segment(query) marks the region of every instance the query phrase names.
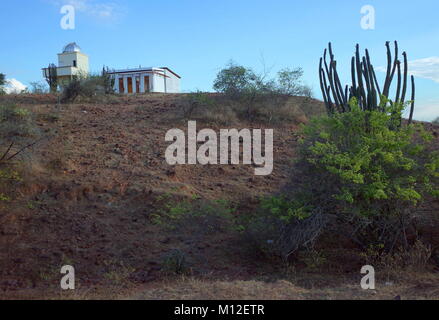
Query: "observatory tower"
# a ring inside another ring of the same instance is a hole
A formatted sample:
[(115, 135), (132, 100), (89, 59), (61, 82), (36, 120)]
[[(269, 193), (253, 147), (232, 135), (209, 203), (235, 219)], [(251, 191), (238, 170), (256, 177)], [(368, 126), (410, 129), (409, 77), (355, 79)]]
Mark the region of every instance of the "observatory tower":
[[(56, 68), (57, 77), (59, 82), (69, 81), (74, 77), (84, 77), (88, 76), (89, 72), (89, 59), (87, 55), (81, 52), (81, 49), (75, 42), (67, 44), (63, 49), (63, 52), (58, 54), (58, 65)], [(43, 68), (43, 74), (47, 79), (49, 70), (48, 68)]]

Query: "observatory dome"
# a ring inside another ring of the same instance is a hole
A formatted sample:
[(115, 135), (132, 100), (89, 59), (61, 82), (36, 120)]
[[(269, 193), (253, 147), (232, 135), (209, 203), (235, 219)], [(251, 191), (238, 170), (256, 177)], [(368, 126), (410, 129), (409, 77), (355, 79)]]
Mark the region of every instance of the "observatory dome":
[(81, 48), (74, 42), (66, 45), (63, 49), (63, 53), (64, 53), (81, 52)]

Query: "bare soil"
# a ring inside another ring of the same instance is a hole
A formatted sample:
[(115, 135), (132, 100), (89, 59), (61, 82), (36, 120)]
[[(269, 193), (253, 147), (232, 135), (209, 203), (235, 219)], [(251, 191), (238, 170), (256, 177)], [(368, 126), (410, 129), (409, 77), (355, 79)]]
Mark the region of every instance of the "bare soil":
[[(53, 95), (7, 97), (12, 101), (34, 112), (38, 126), (48, 138), (33, 149), (31, 158), (21, 169), (24, 179), (17, 192), (16, 200), (0, 209), (0, 298), (7, 299), (45, 298), (50, 299), (271, 299), (391, 299), (398, 294), (408, 298), (439, 298), (439, 276), (437, 267), (420, 274), (409, 274), (395, 282), (384, 281), (375, 292), (365, 292), (359, 288), (360, 275), (357, 266), (362, 263), (345, 252), (343, 267), (311, 272), (298, 266), (293, 272), (288, 272), (251, 252), (233, 234), (219, 233), (195, 243), (190, 235), (170, 230), (164, 226), (152, 223), (151, 216), (163, 209), (166, 199), (178, 200), (199, 198), (211, 200), (225, 199), (237, 205), (237, 214), (253, 210), (261, 196), (278, 192), (289, 179), (289, 172), (297, 144), (299, 128), (298, 124), (261, 125), (242, 123), (236, 128), (275, 128), (274, 155), (275, 163), (272, 175), (265, 177), (256, 177), (252, 166), (239, 165), (221, 166), (168, 166), (163, 155), (169, 143), (165, 142), (165, 134), (169, 129), (180, 128), (186, 131), (187, 122), (181, 117), (180, 95), (148, 95), (114, 98), (105, 102), (86, 102), (60, 106)], [(186, 253), (191, 263), (190, 274), (184, 279), (163, 273), (163, 258), (175, 248)], [(73, 293), (62, 293), (59, 287), (61, 265), (75, 265), (78, 290)], [(309, 102), (299, 98), (291, 98), (290, 102), (306, 109), (306, 103), (321, 104), (316, 101)], [(427, 209), (437, 213), (438, 203), (430, 203)], [(431, 125), (429, 129), (438, 135), (439, 128)], [(210, 123), (209, 127), (216, 130), (222, 127)], [(439, 234), (430, 230), (430, 237), (435, 238)], [(199, 130), (205, 126), (200, 122)]]

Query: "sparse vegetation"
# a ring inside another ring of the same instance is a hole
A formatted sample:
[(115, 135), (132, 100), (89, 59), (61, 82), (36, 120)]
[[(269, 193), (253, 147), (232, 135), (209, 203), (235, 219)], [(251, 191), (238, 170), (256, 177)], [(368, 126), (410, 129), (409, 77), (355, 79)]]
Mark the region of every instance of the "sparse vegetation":
[(75, 102), (79, 98), (89, 100), (94, 97), (102, 97), (107, 94), (112, 93), (112, 82), (107, 73), (104, 72), (103, 75), (91, 75), (85, 78), (76, 77), (63, 86), (61, 101), (63, 103), (71, 103)]
[(28, 110), (20, 108), (14, 105), (4, 105), (0, 107), (0, 135), (1, 139), (0, 146), (0, 165), (4, 164), (14, 159), (28, 149), (35, 145), (37, 141), (38, 130), (36, 128), (33, 122), (32, 115)]
[[(295, 69), (284, 69), (279, 72), (277, 79), (267, 79), (267, 74), (257, 74), (251, 69), (231, 62), (219, 72), (214, 82), (214, 89), (219, 92), (223, 93), (223, 95), (216, 104), (230, 106), (228, 111), (232, 111), (238, 119), (245, 120), (251, 122), (266, 122), (271, 123), (281, 121), (291, 121), (298, 116), (296, 109), (291, 107), (287, 102), (290, 96), (301, 96), (310, 98), (312, 95), (311, 89), (307, 86), (302, 84), (303, 71), (299, 68)], [(205, 108), (204, 112), (212, 112), (212, 108)], [(217, 107), (217, 112), (223, 112), (225, 111)]]
[(14, 105), (7, 105), (5, 106), (0, 106), (0, 202), (5, 202), (10, 201), (15, 192), (16, 185), (22, 181), (21, 175), (17, 170), (17, 159), (25, 155), (38, 141), (38, 131), (34, 126), (30, 112), (25, 109), (19, 108)]
[(49, 90), (48, 89), (46, 84), (42, 82), (31, 82), (30, 85), (30, 92), (33, 94), (43, 94), (48, 93)]
[(173, 202), (169, 200), (165, 202), (164, 209), (160, 212), (152, 216), (153, 222), (175, 230), (179, 230), (189, 234), (192, 242), (198, 242), (210, 234), (227, 231), (233, 228), (234, 221), (233, 210), (228, 202), (224, 200), (209, 201), (201, 199), (193, 199), (193, 200)]
[(384, 244), (385, 250), (391, 251), (399, 245), (408, 246), (407, 233), (416, 208), (428, 195), (439, 196), (439, 155), (434, 152), (427, 152), (432, 137), (420, 127), (409, 126), (392, 131), (395, 115), (399, 117), (402, 111), (393, 107), (385, 113), (380, 111), (361, 111), (357, 105), (351, 103), (352, 112), (313, 120), (304, 132), (305, 136), (301, 149), (301, 169), (308, 173), (309, 190), (313, 190), (312, 201), (326, 212), (334, 214), (353, 225), (355, 232), (352, 239), (364, 246), (374, 243)]
[[(420, 127), (412, 125), (395, 130), (393, 124), (401, 114), (401, 108), (395, 111), (396, 106), (388, 107), (386, 112), (376, 111), (362, 111), (353, 99), (350, 106), (350, 111), (313, 119), (304, 129), (304, 138), (301, 144), (300, 155), (295, 165), (295, 173), (303, 177), (300, 184), (295, 186), (290, 192), (288, 200), (278, 200), (270, 207), (265, 207), (272, 214), (278, 215), (283, 228), (297, 224), (297, 220), (306, 221), (323, 213), (326, 218), (324, 222), (335, 219), (340, 227), (334, 232), (343, 233), (358, 245), (361, 250), (365, 250), (371, 246), (380, 246), (382, 252), (391, 253), (402, 248), (409, 250), (411, 240), (416, 231), (413, 220), (416, 215), (416, 209), (428, 196), (439, 196), (439, 154), (432, 152), (426, 152), (432, 137)], [(314, 239), (311, 234), (305, 240)], [(325, 228), (324, 223), (320, 227)]]
[(6, 76), (4, 74), (0, 73), (0, 95), (6, 94), (5, 93), (4, 86), (6, 83)]
[[(63, 102), (72, 104), (67, 107), (56, 103), (56, 95), (30, 95), (18, 97), (15, 105), (4, 104), (0, 109), (0, 208), (9, 213), (2, 216), (0, 235), (9, 242), (7, 248), (0, 253), (2, 278), (14, 278), (17, 268), (23, 283), (0, 281), (0, 288), (7, 290), (34, 285), (39, 289), (50, 287), (59, 274), (58, 263), (74, 263), (81, 272), (81, 285), (118, 290), (143, 283), (157, 283), (157, 290), (170, 288), (182, 277), (193, 276), (198, 286), (221, 286), (241, 297), (236, 291), (248, 285), (248, 293), (269, 289), (272, 298), (278, 282), (285, 285), (283, 296), (299, 291), (310, 297), (318, 291), (321, 296), (334, 297), (328, 288), (336, 288), (340, 292), (358, 282), (359, 268), (365, 264), (373, 264), (382, 278), (404, 279), (401, 272), (418, 272), (431, 275), (425, 271), (437, 254), (437, 206), (439, 157), (435, 152), (437, 141), (419, 125), (401, 125), (403, 104), (394, 102), (383, 103), (383, 109), (362, 109), (355, 97), (351, 97), (347, 111), (324, 115), (325, 105), (311, 98), (300, 80), (303, 72), (299, 69), (283, 69), (274, 81), (257, 75), (249, 69), (235, 65), (220, 78), (226, 85), (221, 93), (196, 92), (191, 94), (122, 96), (111, 95), (108, 70), (104, 69), (102, 75), (76, 79), (64, 88)], [(254, 177), (252, 169), (240, 165), (226, 166), (179, 166), (172, 169), (159, 158), (164, 148), (163, 127), (182, 127), (187, 120), (200, 120), (204, 127), (233, 124), (240, 127), (261, 123), (275, 129), (275, 173), (269, 177)], [(43, 159), (32, 172), (32, 184), (20, 169), (21, 163), (33, 162), (30, 151), (34, 151), (36, 159)], [(55, 131), (48, 145), (28, 150), (39, 135)], [(209, 281), (228, 277), (255, 279), (251, 284), (231, 281), (213, 284)], [(226, 80), (227, 76), (238, 79), (237, 86)], [(426, 129), (434, 133), (435, 127), (427, 124)], [(11, 258), (12, 254), (21, 262), (17, 265)], [(63, 247), (59, 247), (59, 239), (64, 239)], [(358, 289), (358, 298), (366, 294)], [(300, 131), (297, 124), (307, 124)], [(38, 269), (28, 268), (38, 263)]]

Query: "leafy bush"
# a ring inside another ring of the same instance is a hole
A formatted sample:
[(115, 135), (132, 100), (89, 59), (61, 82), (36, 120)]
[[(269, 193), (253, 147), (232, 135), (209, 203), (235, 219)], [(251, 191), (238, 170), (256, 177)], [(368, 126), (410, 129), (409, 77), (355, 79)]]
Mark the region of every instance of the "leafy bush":
[(232, 227), (233, 221), (233, 210), (229, 205), (227, 201), (221, 200), (212, 201), (202, 200), (195, 200), (191, 201), (187, 200), (188, 201), (171, 202), (173, 201), (166, 202), (164, 210), (152, 216), (153, 223), (164, 225), (174, 230), (182, 230), (191, 234), (197, 239), (203, 238), (208, 234), (222, 232)]
[(278, 80), (277, 89), (279, 93), (288, 95), (293, 96), (301, 96), (312, 97), (312, 91), (310, 87), (303, 85), (301, 80), (303, 76), (303, 70), (300, 68), (292, 69), (286, 68), (278, 72)]
[(214, 107), (215, 101), (209, 97), (209, 94), (200, 91), (188, 94), (183, 101), (182, 112), (183, 110), (183, 117), (188, 120), (191, 120), (193, 115), (202, 108), (202, 109)]
[(101, 75), (95, 76), (93, 75), (86, 78), (74, 78), (65, 85), (63, 86), (63, 90), (61, 100), (62, 103), (71, 103), (75, 102), (79, 98), (91, 99), (92, 97), (104, 95), (109, 93), (109, 86), (111, 86), (111, 81), (107, 75), (99, 76)]
[(428, 150), (432, 137), (419, 125), (398, 126), (403, 109), (401, 105), (393, 104), (384, 111), (362, 111), (353, 98), (349, 112), (314, 118), (303, 130), (299, 151), (299, 156), (294, 165), (292, 182), (284, 188), (283, 195), (266, 199), (261, 202), (260, 210), (246, 226), (246, 234), (250, 242), (265, 253), (286, 258), (305, 249), (312, 250), (313, 244), (323, 232), (331, 231), (343, 236), (347, 236), (365, 250), (379, 245), (380, 253), (387, 254), (402, 250), (409, 250), (417, 233), (412, 222), (416, 214), (416, 208), (429, 196), (439, 196), (439, 154)]
[(218, 73), (213, 86), (216, 91), (224, 93), (233, 98), (239, 98), (246, 95), (256, 95), (273, 94), (295, 96), (304, 96), (311, 97), (312, 93), (310, 88), (302, 84), (303, 71), (300, 67), (295, 69), (285, 68), (278, 72), (278, 79), (267, 79), (267, 74), (257, 74), (251, 69), (231, 62)]
[(74, 102), (81, 93), (83, 94), (83, 85), (82, 87), (81, 82), (79, 79), (73, 78), (68, 84), (63, 87), (61, 102), (64, 103)]
[(31, 82), (30, 85), (31, 89), (30, 90), (31, 93), (36, 94), (43, 94), (48, 92), (49, 90), (47, 86), (44, 82)]
[(0, 202), (10, 201), (13, 193), (14, 186), (22, 181), (20, 175), (15, 168), (15, 160), (37, 143), (38, 132), (33, 123), (32, 115), (28, 110), (16, 107), (15, 105), (9, 105), (5, 106), (0, 106)]
[(6, 143), (9, 141), (13, 141), (17, 142), (35, 134), (35, 129), (33, 125), (32, 116), (30, 112), (26, 109), (20, 108), (14, 105), (5, 105), (0, 107), (0, 135), (2, 143)]
[(261, 200), (261, 208), (257, 214), (249, 220), (245, 227), (244, 238), (255, 248), (267, 256), (279, 257), (286, 261), (292, 255), (303, 249), (312, 249), (314, 243), (323, 230), (326, 223), (326, 218), (323, 214), (306, 205), (304, 202), (296, 200), (289, 200), (282, 196), (269, 198)]
[(162, 270), (165, 274), (178, 275), (183, 275), (189, 271), (189, 266), (188, 259), (185, 253), (179, 249), (175, 249), (165, 255), (162, 262)]
[(219, 72), (214, 82), (214, 89), (219, 92), (224, 93), (229, 100), (221, 103), (230, 103), (238, 118), (244, 119), (253, 122), (255, 121), (270, 122), (285, 118), (284, 115), (289, 113), (284, 107), (287, 100), (291, 95), (311, 96), (311, 89), (300, 82), (304, 72), (300, 68), (292, 70), (288, 69), (281, 70), (278, 74), (278, 79), (267, 79), (267, 74), (257, 74), (252, 69), (237, 65), (231, 62)]
[(371, 243), (384, 245), (386, 250), (392, 250), (398, 243), (407, 246), (407, 231), (415, 209), (428, 195), (439, 196), (439, 157), (437, 153), (428, 151), (428, 145), (433, 138), (422, 127), (413, 125), (397, 127), (404, 107), (395, 104), (384, 111), (361, 111), (354, 98), (351, 102), (352, 111), (313, 119), (304, 129), (300, 157), (297, 165), (307, 179), (302, 185), (301, 190), (308, 190), (309, 203), (315, 208), (319, 208), (327, 214), (332, 214), (353, 226), (353, 240), (367, 248)]
[(214, 90), (224, 93), (234, 98), (236, 98), (246, 92), (251, 91), (261, 86), (261, 78), (256, 75), (251, 69), (241, 66), (237, 65), (233, 62), (230, 62), (227, 66), (218, 73), (213, 86)]

